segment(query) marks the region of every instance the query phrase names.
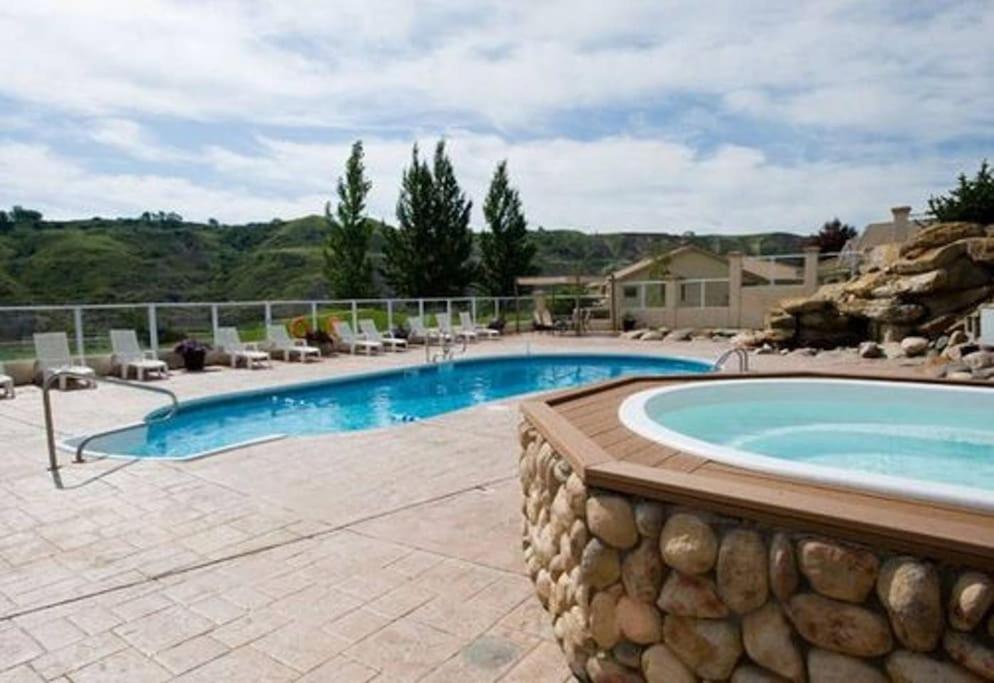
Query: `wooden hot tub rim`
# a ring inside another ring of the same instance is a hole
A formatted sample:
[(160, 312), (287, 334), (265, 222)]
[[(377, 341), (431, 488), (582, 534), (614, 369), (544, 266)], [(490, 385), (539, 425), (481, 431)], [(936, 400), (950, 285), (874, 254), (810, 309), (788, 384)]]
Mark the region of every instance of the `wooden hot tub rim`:
[(634, 376), (552, 394), (522, 403), (522, 413), (567, 460), (589, 487), (607, 489), (751, 520), (798, 531), (825, 534), (868, 545), (885, 547), (894, 551), (921, 554), (950, 563), (994, 570), (994, 514), (921, 501), (804, 482), (727, 465), (649, 441), (624, 428), (617, 415), (617, 406), (629, 395), (648, 388), (677, 383), (770, 378), (850, 379), (957, 386), (980, 386), (994, 391), (991, 385), (863, 373), (827, 373), (805, 372), (655, 376)]

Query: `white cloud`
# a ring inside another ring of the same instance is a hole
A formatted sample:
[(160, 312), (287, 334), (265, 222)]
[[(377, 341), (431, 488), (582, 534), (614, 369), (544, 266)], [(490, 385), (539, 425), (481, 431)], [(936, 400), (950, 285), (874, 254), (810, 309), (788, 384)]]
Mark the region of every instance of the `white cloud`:
[[(474, 224), (481, 223), (480, 205), (496, 161), (508, 157), (513, 182), (519, 186), (531, 224), (603, 231), (628, 230), (685, 230), (726, 233), (779, 229), (808, 233), (833, 215), (858, 224), (886, 217), (890, 206), (909, 203), (920, 209), (931, 191), (948, 186), (958, 166), (955, 160), (931, 157), (911, 166), (902, 162), (850, 164), (824, 162), (784, 165), (771, 161), (758, 149), (728, 146), (704, 155), (685, 145), (661, 140), (618, 136), (589, 141), (558, 139), (513, 143), (496, 136), (451, 131), (446, 140), (459, 178), (475, 205)], [(214, 217), (227, 223), (320, 212), (349, 153), (348, 144), (315, 145), (268, 138), (259, 141), (263, 152), (249, 156), (214, 147), (201, 156), (221, 180), (217, 186), (198, 185), (178, 176), (93, 173), (41, 146), (17, 144), (0, 145), (0, 185), (24, 205), (43, 207), (49, 215), (65, 217), (99, 214), (135, 215), (147, 209), (172, 209), (193, 220)], [(369, 204), (371, 215), (392, 222), (401, 173), (410, 158), (410, 143), (391, 139), (366, 139), (367, 171), (374, 184)], [(434, 138), (424, 138), (421, 148), (430, 152)]]

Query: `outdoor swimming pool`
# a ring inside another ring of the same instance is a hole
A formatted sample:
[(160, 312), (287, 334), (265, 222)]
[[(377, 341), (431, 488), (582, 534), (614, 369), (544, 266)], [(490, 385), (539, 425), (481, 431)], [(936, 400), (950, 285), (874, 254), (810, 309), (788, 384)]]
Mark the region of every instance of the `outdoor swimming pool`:
[(994, 390), (941, 384), (840, 379), (754, 379), (691, 383), (641, 392), (628, 398), (618, 411), (624, 425), (646, 438), (728, 464), (806, 480), (994, 509)]
[[(573, 387), (626, 375), (700, 373), (712, 370), (710, 363), (665, 357), (611, 354), (537, 354), (466, 360), (406, 368), (184, 402), (172, 418), (156, 421), (163, 412), (152, 413), (142, 425), (135, 425), (92, 440), (86, 447), (87, 453), (131, 457), (180, 459), (200, 456), (252, 442), (282, 437), (371, 429), (409, 422), (512, 396), (541, 391)], [(67, 442), (71, 447), (78, 439)]]

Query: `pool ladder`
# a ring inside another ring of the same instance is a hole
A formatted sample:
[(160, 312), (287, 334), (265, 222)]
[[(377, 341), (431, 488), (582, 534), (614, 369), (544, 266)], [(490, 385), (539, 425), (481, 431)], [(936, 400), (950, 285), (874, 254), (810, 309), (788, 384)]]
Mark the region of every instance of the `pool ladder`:
[[(179, 405), (178, 399), (174, 392), (164, 388), (139, 384), (111, 377), (102, 377), (94, 375), (86, 375), (70, 371), (60, 371), (50, 375), (42, 382), (43, 404), (49, 460), (49, 470), (54, 471), (59, 468), (56, 451), (54, 423), (51, 404), (50, 393), (53, 384), (64, 377), (94, 384), (102, 382), (169, 396), (172, 404), (165, 415), (156, 417), (152, 422), (158, 422), (170, 419), (177, 412)], [(118, 428), (88, 435), (82, 439), (77, 447), (74, 462), (83, 463), (83, 453), (86, 446), (95, 438), (122, 430)]]
[(749, 372), (749, 357), (747, 352), (743, 348), (735, 347), (726, 351), (717, 359), (713, 365), (714, 370), (721, 371), (724, 367), (728, 360), (734, 356), (738, 359), (739, 364), (738, 373), (745, 373)]
[[(455, 355), (454, 346), (456, 342), (453, 337), (447, 338), (441, 335), (439, 344), (440, 352), (433, 355), (431, 353), (431, 348), (432, 344), (430, 338), (425, 337), (425, 349), (426, 363), (439, 363), (437, 362), (452, 360)], [(461, 354), (465, 354), (467, 350), (467, 340), (463, 336), (462, 343)]]

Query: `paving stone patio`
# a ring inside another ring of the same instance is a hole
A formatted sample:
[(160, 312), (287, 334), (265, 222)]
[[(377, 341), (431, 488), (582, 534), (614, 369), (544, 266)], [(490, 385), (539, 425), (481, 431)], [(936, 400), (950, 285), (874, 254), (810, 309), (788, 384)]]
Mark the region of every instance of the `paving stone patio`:
[[(220, 681), (224, 680), (530, 682), (569, 680), (568, 672), (520, 560), (519, 494), (516, 473), (516, 401), (486, 405), (388, 429), (280, 440), (185, 463), (109, 460), (73, 464), (63, 452), (60, 490), (47, 470), (40, 391), (23, 386), (15, 400), (0, 403), (0, 681)], [(182, 399), (425, 361), (419, 349), (375, 358), (337, 357), (312, 365), (276, 363), (271, 371), (216, 369), (203, 374), (176, 373), (167, 383)], [(54, 395), (57, 426), (62, 436), (133, 422), (162, 403), (160, 398), (108, 385)], [(626, 350), (714, 359), (725, 347), (712, 341), (673, 344), (529, 336), (473, 345), (469, 355), (522, 352), (525, 343), (544, 350)], [(905, 361), (860, 361), (848, 351), (812, 357), (757, 356), (758, 368), (885, 366), (895, 372), (921, 372), (919, 364)]]

